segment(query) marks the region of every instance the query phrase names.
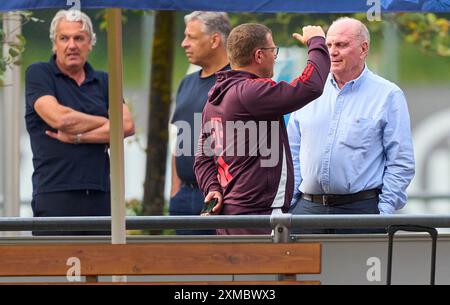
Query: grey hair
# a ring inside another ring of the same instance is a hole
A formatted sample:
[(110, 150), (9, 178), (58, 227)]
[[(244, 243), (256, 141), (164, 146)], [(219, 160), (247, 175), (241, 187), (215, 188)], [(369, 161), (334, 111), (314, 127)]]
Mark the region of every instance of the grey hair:
[(370, 35), (369, 31), (364, 23), (357, 19), (349, 17), (341, 17), (332, 22), (332, 23), (330, 27), (336, 23), (343, 21), (347, 21), (349, 20), (354, 21), (358, 23), (360, 27), (359, 31), (357, 34), (357, 36), (362, 37), (364, 41), (366, 41), (370, 46)]
[(228, 14), (224, 12), (200, 11), (195, 11), (183, 17), (186, 24), (191, 21), (198, 20), (202, 23), (203, 31), (207, 34), (219, 33), (221, 36), (225, 47), (229, 35), (232, 28), (229, 19)]
[(96, 35), (94, 31), (93, 32), (93, 27), (92, 22), (89, 16), (82, 12), (74, 9), (69, 10), (61, 10), (57, 12), (52, 21), (50, 27), (50, 39), (54, 45), (55, 44), (56, 38), (56, 29), (60, 22), (64, 19), (71, 22), (81, 22), (82, 26), (81, 30), (86, 32), (89, 36), (91, 41), (91, 45), (94, 46), (96, 42)]

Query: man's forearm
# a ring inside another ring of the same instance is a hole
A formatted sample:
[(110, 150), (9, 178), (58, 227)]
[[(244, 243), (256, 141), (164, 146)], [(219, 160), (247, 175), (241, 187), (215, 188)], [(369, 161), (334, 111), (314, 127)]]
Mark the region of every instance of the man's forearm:
[[(80, 134), (79, 138), (81, 143), (110, 143), (110, 121), (105, 118), (104, 122), (99, 126), (95, 128), (88, 130), (85, 132), (77, 132), (73, 134)], [(128, 108), (124, 103), (123, 108), (123, 130), (125, 138), (134, 135), (135, 131), (135, 126), (134, 121)]]
[(176, 167), (175, 158), (176, 157), (172, 155), (172, 166), (171, 189), (171, 197), (174, 197), (181, 187), (181, 181), (177, 174)]
[(37, 113), (48, 125), (57, 130), (70, 134), (84, 133), (91, 130), (101, 127), (107, 120), (107, 118), (100, 116), (87, 114), (73, 109), (69, 107), (59, 104), (59, 103), (54, 96), (47, 95), (39, 98), (34, 104), (34, 108)]
[[(108, 119), (103, 125), (98, 128), (89, 131), (85, 133), (80, 133), (80, 142), (83, 143), (109, 143), (110, 141), (110, 122)], [(133, 128), (131, 131), (129, 127), (124, 126), (124, 138), (131, 136), (134, 134), (134, 126), (133, 124)]]
[(101, 116), (91, 115), (80, 112), (70, 109), (67, 113), (63, 114), (61, 119), (61, 123), (58, 129), (65, 132), (73, 134), (84, 133), (98, 129), (105, 125), (108, 121), (108, 119)]

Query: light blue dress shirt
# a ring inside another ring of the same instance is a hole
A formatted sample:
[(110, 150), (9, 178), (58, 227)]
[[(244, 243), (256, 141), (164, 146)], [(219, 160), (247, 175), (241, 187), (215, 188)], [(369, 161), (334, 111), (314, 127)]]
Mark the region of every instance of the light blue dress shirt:
[(399, 86), (374, 74), (366, 66), (359, 77), (347, 83), (340, 90), (330, 72), (321, 97), (291, 115), (288, 126), (288, 132), (295, 173), (295, 195), (300, 192), (311, 194), (348, 194), (371, 189), (380, 188), (382, 192), (379, 197), (379, 209), (381, 214), (390, 214), (404, 206), (407, 200), (406, 189), (414, 175), (414, 158), (409, 114), (405, 97)]

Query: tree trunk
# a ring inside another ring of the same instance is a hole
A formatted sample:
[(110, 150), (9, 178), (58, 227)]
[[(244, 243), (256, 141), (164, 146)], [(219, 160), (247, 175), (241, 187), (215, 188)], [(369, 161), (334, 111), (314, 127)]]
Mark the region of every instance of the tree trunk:
[(146, 170), (144, 186), (143, 211), (143, 215), (163, 215), (165, 175), (168, 135), (168, 123), (171, 99), (173, 55), (175, 31), (175, 13), (171, 11), (159, 11), (155, 13), (155, 27), (153, 44), (152, 49), (152, 58), (149, 99), (150, 104), (149, 109)]

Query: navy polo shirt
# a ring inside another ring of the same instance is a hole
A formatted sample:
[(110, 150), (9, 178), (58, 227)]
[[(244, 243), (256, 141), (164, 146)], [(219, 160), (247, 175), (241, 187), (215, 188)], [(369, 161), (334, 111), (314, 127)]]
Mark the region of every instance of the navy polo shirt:
[(60, 104), (81, 112), (93, 115), (108, 117), (108, 77), (105, 72), (95, 71), (87, 62), (84, 67), (86, 76), (85, 80), (80, 86), (71, 78), (60, 71), (55, 62), (55, 55), (47, 63), (43, 62), (34, 63), (28, 67), (25, 78), (26, 104), (25, 120), (27, 130), (30, 136), (34, 170), (32, 178), (33, 188), (33, 196), (42, 193), (75, 190), (91, 190), (110, 191), (110, 183), (108, 146), (104, 144), (70, 144), (61, 142), (46, 135), (45, 130), (56, 131), (44, 122), (35, 111), (34, 104), (37, 99), (45, 95), (54, 96)]
[[(196, 183), (196, 178), (193, 168), (195, 157), (195, 153), (197, 149), (198, 138), (200, 134), (201, 124), (201, 114), (208, 98), (208, 93), (211, 88), (216, 82), (216, 74), (201, 78), (202, 69), (186, 76), (179, 85), (176, 98), (176, 105), (171, 123), (178, 127), (177, 137), (188, 131), (181, 129), (186, 122), (190, 127), (190, 143), (184, 143), (179, 139), (179, 148), (182, 152), (189, 150), (190, 154), (177, 156), (175, 158), (177, 174), (182, 181), (189, 183)], [(195, 127), (194, 116), (195, 113), (199, 114), (200, 120)], [(219, 71), (229, 70), (230, 66), (228, 65), (223, 68)], [(190, 145), (190, 149), (186, 149), (183, 145)]]

